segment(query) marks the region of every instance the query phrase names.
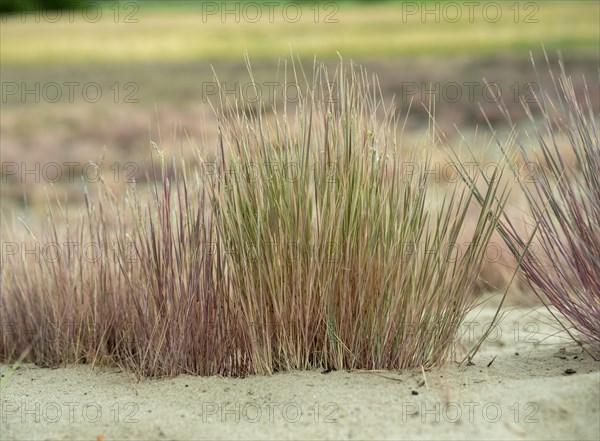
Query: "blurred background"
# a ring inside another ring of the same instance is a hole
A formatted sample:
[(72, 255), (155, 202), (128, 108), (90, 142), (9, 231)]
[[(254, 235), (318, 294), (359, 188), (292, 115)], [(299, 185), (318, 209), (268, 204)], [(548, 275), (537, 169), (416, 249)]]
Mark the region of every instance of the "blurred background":
[[(383, 94), (396, 102), (402, 114), (410, 110), (406, 139), (421, 135), (428, 122), (428, 108), (434, 107), (437, 121), (450, 140), (457, 135), (455, 125), (466, 133), (486, 123), (480, 106), (494, 123), (503, 124), (497, 103), (498, 95), (508, 107), (515, 123), (525, 117), (519, 101), (532, 99), (540, 82), (549, 83), (549, 72), (544, 56), (544, 48), (553, 66), (561, 53), (579, 91), (587, 78), (594, 105), (598, 109), (599, 28), (600, 8), (598, 1), (294, 1), (171, 1), (1, 0), (0, 13), (2, 103), (0, 124), (2, 173), (1, 205), (3, 212), (24, 211), (43, 203), (50, 182), (76, 204), (84, 198), (80, 176), (88, 160), (97, 161), (103, 156), (113, 182), (144, 179), (143, 161), (148, 159), (150, 140), (191, 155), (188, 144), (214, 148), (215, 128), (208, 101), (218, 99), (213, 71), (229, 94), (244, 99), (254, 98), (244, 57), (248, 56), (263, 99), (274, 102), (287, 86), (282, 77), (282, 60), (290, 60), (292, 52), (310, 75), (314, 58), (335, 66), (341, 57), (361, 65), (378, 76)], [(531, 56), (536, 62), (538, 73), (532, 67)]]

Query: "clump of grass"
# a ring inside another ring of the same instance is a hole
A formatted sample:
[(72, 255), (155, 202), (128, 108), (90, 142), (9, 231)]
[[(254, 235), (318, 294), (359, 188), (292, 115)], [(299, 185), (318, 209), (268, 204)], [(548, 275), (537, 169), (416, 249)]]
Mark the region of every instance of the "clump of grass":
[[(407, 176), (401, 172), (403, 159), (397, 138), (396, 109), (385, 105), (374, 79), (361, 70), (342, 66), (331, 76), (325, 68), (316, 68), (314, 86), (301, 97), (292, 117), (286, 104), (273, 123), (266, 122), (262, 111), (225, 100), (218, 111), (221, 155), (225, 160), (212, 181), (211, 191), (219, 234), (231, 251), (226, 256), (227, 270), (245, 320), (252, 325), (252, 352), (261, 372), (322, 366), (337, 369), (396, 369), (437, 364), (447, 359), (455, 334), (471, 304), (473, 291), (489, 240), (502, 209), (504, 195), (499, 195), (497, 186), (490, 187), (462, 258), (454, 259), (454, 245), (464, 229), (469, 208), (476, 204), (467, 188), (453, 185), (434, 210), (427, 174)], [(300, 83), (295, 69), (291, 81)]]
[[(234, 375), (261, 374), (290, 369), (397, 369), (429, 366), (446, 362), (452, 353), (459, 326), (472, 305), (472, 294), (491, 234), (495, 231), (507, 195), (496, 185), (488, 186), (467, 246), (456, 259), (456, 238), (464, 238), (469, 211), (477, 204), (467, 186), (456, 184), (439, 201), (429, 193), (429, 174), (402, 174), (401, 146), (397, 137), (396, 109), (384, 103), (375, 80), (361, 70), (342, 66), (330, 77), (325, 67), (315, 67), (314, 78), (295, 106), (268, 109), (265, 102), (248, 106), (223, 100), (215, 109), (219, 124), (220, 162), (207, 182), (175, 160), (170, 166), (157, 145), (161, 174), (148, 179), (147, 193), (130, 188), (123, 199), (115, 197), (106, 185), (97, 198), (87, 198), (87, 211), (77, 223), (66, 214), (55, 216), (50, 204), (47, 227), (38, 238), (32, 231), (29, 243), (95, 243), (99, 254), (93, 259), (79, 251), (58, 259), (25, 259), (22, 254), (9, 255), (2, 268), (2, 321), (13, 326), (1, 338), (0, 357), (4, 362), (20, 358), (48, 366), (76, 362), (120, 365), (144, 377), (184, 373)], [(300, 83), (294, 68), (292, 82)]]
[[(537, 153), (547, 166), (540, 169), (533, 186), (522, 186), (534, 220), (537, 238), (542, 248), (541, 257), (527, 252), (527, 244), (513, 232), (510, 222), (502, 223), (510, 243), (519, 254), (523, 254), (522, 269), (535, 291), (557, 309), (575, 329), (581, 332), (587, 341), (600, 348), (600, 141), (597, 123), (598, 115), (594, 113), (588, 90), (583, 99), (577, 97), (572, 83), (561, 64), (561, 73), (557, 78), (553, 77), (555, 88), (554, 99), (548, 94), (539, 95), (539, 105), (543, 111), (543, 122), (536, 124)], [(567, 164), (567, 158), (574, 158), (574, 164)]]
[[(240, 335), (226, 280), (221, 277), (218, 243), (199, 179), (188, 182), (186, 167), (174, 164), (170, 173), (161, 152), (157, 149), (162, 172), (145, 193), (131, 187), (123, 199), (118, 199), (101, 183), (97, 199), (86, 197), (87, 209), (83, 217), (73, 222), (65, 212), (54, 214), (53, 204), (48, 203), (48, 218), (41, 237), (33, 234), (18, 245), (18, 252), (4, 255), (1, 298), (3, 333), (0, 355), (3, 360), (11, 360), (27, 351), (25, 360), (48, 366), (72, 363), (117, 364), (141, 376), (176, 375), (180, 373), (246, 375), (252, 368), (244, 359), (244, 336)], [(26, 255), (23, 250), (36, 250), (40, 251)]]
[[(523, 275), (535, 293), (545, 305), (551, 306), (576, 330), (580, 332), (588, 343), (600, 349), (600, 141), (598, 129), (598, 115), (594, 113), (588, 86), (578, 97), (561, 61), (559, 76), (552, 75), (554, 91), (540, 90), (535, 107), (541, 110), (542, 119), (534, 118), (533, 106), (524, 105), (534, 129), (533, 134), (525, 133), (525, 137), (514, 135), (519, 148), (515, 153), (533, 165), (534, 176), (527, 181), (518, 180), (527, 204), (530, 234), (525, 235), (515, 218), (507, 215), (499, 225), (499, 231), (517, 260)], [(510, 161), (513, 155), (509, 150), (502, 146), (505, 157)], [(503, 108), (509, 122), (508, 112)]]

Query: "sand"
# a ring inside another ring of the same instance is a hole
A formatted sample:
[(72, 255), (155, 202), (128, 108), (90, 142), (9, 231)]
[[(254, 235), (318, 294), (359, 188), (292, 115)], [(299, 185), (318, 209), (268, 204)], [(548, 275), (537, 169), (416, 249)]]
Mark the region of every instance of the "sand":
[[(306, 371), (240, 379), (190, 376), (138, 382), (130, 375), (113, 369), (78, 366), (55, 369), (43, 369), (30, 364), (22, 366), (10, 377), (9, 366), (1, 366), (2, 374), (9, 379), (1, 394), (1, 439), (9, 440), (218, 439), (526, 439), (600, 440), (600, 364), (559, 330), (546, 310), (512, 309), (484, 344), (471, 365), (451, 365), (426, 371), (384, 372), (334, 372)], [(463, 327), (474, 331), (466, 335), (466, 343), (479, 336), (494, 312), (489, 305), (471, 318), (475, 323)]]

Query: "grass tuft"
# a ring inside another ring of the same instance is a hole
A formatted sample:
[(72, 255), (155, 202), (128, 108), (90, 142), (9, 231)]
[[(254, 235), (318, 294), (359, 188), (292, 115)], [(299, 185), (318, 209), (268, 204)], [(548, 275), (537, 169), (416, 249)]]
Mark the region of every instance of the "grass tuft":
[[(535, 126), (536, 147), (533, 160), (545, 166), (537, 168), (536, 178), (532, 185), (522, 185), (532, 216), (536, 239), (540, 245), (539, 252), (531, 252), (527, 241), (516, 234), (512, 223), (508, 220), (500, 225), (509, 243), (516, 255), (522, 256), (522, 269), (531, 286), (542, 300), (555, 307), (588, 342), (600, 349), (600, 141), (598, 129), (598, 115), (594, 114), (588, 90), (583, 91), (583, 98), (577, 94), (561, 63), (561, 71), (559, 77), (553, 77), (554, 87), (553, 95), (544, 91), (538, 96), (538, 103), (543, 115), (542, 121), (535, 121), (530, 113), (530, 117)], [(525, 156), (532, 150), (521, 144), (521, 150)]]
[[(459, 327), (472, 305), (472, 295), (487, 246), (501, 216), (506, 198), (499, 185), (490, 185), (482, 196), (475, 227), (469, 226), (469, 245), (456, 257), (457, 238), (464, 238), (470, 211), (477, 203), (472, 192), (462, 182), (450, 185), (442, 198), (429, 195), (429, 174), (403, 174), (401, 146), (397, 138), (397, 110), (383, 101), (376, 80), (360, 69), (342, 64), (331, 76), (323, 66), (315, 66), (313, 78), (295, 104), (279, 109), (263, 103), (249, 105), (224, 99), (214, 107), (219, 124), (220, 159), (207, 180), (180, 162), (167, 160), (159, 146), (153, 145), (161, 170), (142, 192), (133, 185), (121, 199), (101, 182), (98, 197), (88, 197), (86, 214), (75, 220), (58, 205), (49, 203), (46, 227), (37, 232), (27, 226), (27, 245), (75, 243), (81, 245), (56, 259), (31, 259), (18, 252), (2, 256), (2, 324), (11, 326), (0, 341), (0, 359), (5, 362), (20, 359), (48, 366), (72, 363), (118, 364), (142, 377), (170, 376), (182, 373), (234, 375), (265, 374), (288, 369), (395, 369), (427, 367), (445, 362), (453, 355)], [(81, 251), (87, 242), (96, 245), (93, 257)], [(299, 74), (292, 65), (291, 80), (299, 84)]]
[[(560, 61), (560, 74), (556, 76), (551, 72), (553, 90), (541, 90), (534, 105), (523, 104), (534, 131), (520, 130), (512, 122), (505, 105), (499, 107), (513, 128), (509, 142), (497, 141), (507, 162), (514, 165), (514, 161), (525, 161), (531, 171), (527, 179), (519, 177), (517, 166), (512, 167), (526, 206), (520, 220), (506, 210), (504, 218), (498, 225), (498, 230), (518, 263), (522, 275), (538, 297), (549, 309), (558, 319), (562, 318), (574, 329), (580, 332), (588, 343), (600, 349), (600, 141), (598, 129), (598, 115), (594, 113), (588, 87), (577, 93), (563, 65)], [(476, 186), (470, 183), (478, 200), (484, 199)], [(469, 182), (465, 169), (461, 169), (462, 177)], [(514, 142), (519, 146), (516, 151), (511, 147)], [(486, 179), (488, 185), (494, 185), (491, 179)], [(578, 341), (579, 336), (571, 334)], [(523, 224), (527, 226), (525, 234)]]

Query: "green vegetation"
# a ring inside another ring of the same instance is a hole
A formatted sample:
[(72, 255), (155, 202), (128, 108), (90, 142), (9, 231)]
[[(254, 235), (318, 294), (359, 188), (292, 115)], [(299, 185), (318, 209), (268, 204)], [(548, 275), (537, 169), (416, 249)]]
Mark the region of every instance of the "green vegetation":
[(8, 17), (1, 27), (2, 64), (27, 63), (63, 63), (218, 60), (239, 60), (246, 51), (254, 60), (287, 56), (291, 48), (302, 57), (318, 57), (322, 59), (336, 57), (338, 52), (347, 57), (382, 57), (419, 56), (440, 54), (473, 55), (503, 52), (522, 53), (545, 45), (548, 50), (563, 49), (570, 52), (585, 51), (596, 54), (599, 36), (598, 21), (600, 6), (597, 2), (576, 2), (554, 1), (539, 3), (539, 9), (509, 9), (509, 5), (503, 3), (501, 18), (494, 22), (481, 11), (473, 12), (471, 21), (468, 11), (462, 11), (460, 21), (454, 22), (429, 16), (424, 20), (420, 13), (407, 11), (400, 2), (368, 4), (340, 2), (339, 10), (322, 6), (316, 10), (303, 4), (301, 17), (297, 23), (283, 17), (282, 8), (275, 8), (272, 21), (264, 10), (261, 21), (250, 23), (243, 12), (223, 20), (219, 11), (209, 14), (196, 7), (184, 10), (174, 6), (166, 9), (140, 4), (139, 9), (123, 4), (116, 10), (107, 6), (99, 20), (90, 23), (77, 13), (73, 22), (65, 18), (55, 23), (39, 22), (29, 19), (24, 23), (17, 17)]
[(85, 6), (87, 0), (3, 0), (0, 4), (0, 14), (4, 14), (17, 13), (23, 11), (31, 11), (35, 10), (39, 11), (46, 10), (56, 10), (79, 9)]

